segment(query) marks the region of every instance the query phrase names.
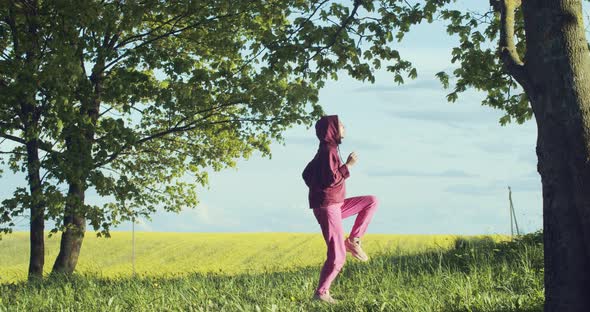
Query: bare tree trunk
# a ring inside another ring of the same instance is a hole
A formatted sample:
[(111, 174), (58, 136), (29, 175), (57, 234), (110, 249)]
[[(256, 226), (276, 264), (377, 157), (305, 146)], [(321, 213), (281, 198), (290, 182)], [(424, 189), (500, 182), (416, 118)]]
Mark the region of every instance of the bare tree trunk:
[(68, 199), (64, 219), (65, 230), (62, 234), (59, 254), (54, 264), (52, 273), (73, 274), (77, 263), (86, 228), (86, 221), (84, 207), (86, 180), (93, 165), (92, 150), (96, 123), (99, 116), (99, 111), (101, 100), (104, 59), (99, 57), (100, 61), (95, 66), (89, 80), (91, 87), (90, 100), (81, 99), (82, 104), (81, 113), (89, 116), (92, 121), (92, 126), (86, 125), (82, 127), (75, 126), (69, 129), (66, 139), (67, 152), (72, 161), (71, 166), (76, 173), (69, 178), (69, 184)]
[(42, 278), (44, 263), (44, 220), (45, 209), (39, 171), (40, 169), (40, 161), (39, 163), (37, 140), (33, 140), (26, 143), (27, 151), (28, 181), (31, 195), (30, 220), (30, 257), (28, 275), (29, 280), (38, 278)]
[[(589, 141), (581, 133), (582, 120), (569, 124), (562, 118), (545, 112), (537, 119), (539, 132), (537, 148), (538, 161), (538, 170), (542, 177), (543, 191), (543, 220), (544, 230), (546, 311), (587, 311), (590, 306), (590, 263), (588, 233), (590, 226), (588, 215), (590, 208), (590, 165), (587, 161), (590, 155), (583, 145)], [(559, 103), (560, 99), (549, 96), (547, 100), (551, 103)], [(568, 100), (572, 104), (577, 102)]]
[[(26, 149), (28, 181), (31, 200), (29, 204), (30, 214), (30, 257), (28, 275), (29, 280), (42, 278), (44, 263), (44, 232), (45, 204), (40, 175), (39, 144), (39, 126), (40, 114), (36, 97), (36, 87), (32, 82), (36, 80), (34, 76), (38, 69), (39, 58), (38, 11), (38, 1), (34, 0), (22, 9), (18, 9), (14, 2), (9, 3), (9, 15), (6, 21), (11, 27), (15, 50), (16, 59), (23, 64), (25, 69), (19, 75), (18, 80), (22, 86), (19, 95), (20, 108), (19, 115), (24, 133), (24, 142)], [(23, 34), (31, 44), (26, 46), (24, 51), (19, 50), (19, 33)], [(22, 28), (17, 25), (18, 16), (22, 14), (26, 17), (27, 23)], [(26, 58), (21, 58), (22, 51)]]
[(86, 221), (81, 207), (84, 202), (84, 191), (81, 186), (81, 183), (77, 184), (70, 183), (68, 194), (68, 199), (66, 203), (66, 208), (64, 220), (64, 225), (66, 228), (62, 234), (60, 245), (60, 250), (53, 267), (52, 274), (59, 273), (68, 275), (73, 273), (77, 264), (86, 228)]
[(545, 311), (589, 311), (590, 307), (590, 57), (586, 40), (580, 0), (524, 0), (523, 5), (527, 46), (524, 68), (526, 79), (523, 86), (528, 94), (538, 126), (538, 139), (537, 143), (538, 169), (543, 183), (543, 213), (545, 264)]

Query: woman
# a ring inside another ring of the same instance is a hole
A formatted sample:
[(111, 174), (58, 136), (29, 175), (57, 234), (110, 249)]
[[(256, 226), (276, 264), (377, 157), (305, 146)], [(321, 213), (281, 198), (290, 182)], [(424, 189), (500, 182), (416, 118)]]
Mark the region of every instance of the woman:
[[(362, 196), (345, 198), (345, 181), (350, 175), (349, 169), (357, 163), (357, 157), (354, 152), (349, 155), (345, 164), (341, 163), (338, 146), (345, 135), (344, 125), (340, 122), (337, 115), (330, 116), (324, 116), (315, 124), (316, 134), (320, 142), (318, 150), (313, 160), (308, 163), (302, 175), (305, 182), (309, 188), (309, 203), (320, 226), (327, 246), (327, 257), (320, 274), (319, 283), (314, 295), (315, 299), (330, 303), (336, 303), (329, 293), (329, 287), (345, 263), (347, 250), (355, 258), (361, 261), (367, 261), (368, 257), (361, 247), (360, 239), (365, 233), (373, 215), (377, 209), (378, 203), (376, 196)], [(345, 218), (357, 214), (356, 219), (348, 238), (344, 239), (344, 232), (341, 220)]]

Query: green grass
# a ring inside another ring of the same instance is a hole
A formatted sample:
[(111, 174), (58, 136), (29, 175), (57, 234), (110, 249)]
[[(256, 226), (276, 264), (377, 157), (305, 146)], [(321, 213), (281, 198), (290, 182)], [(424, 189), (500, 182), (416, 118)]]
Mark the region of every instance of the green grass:
[[(16, 270), (22, 270), (22, 260), (3, 263), (9, 259), (25, 257), (15, 252), (26, 253), (26, 235), (5, 236), (0, 243), (0, 273), (8, 266), (16, 276), (0, 285), (0, 311), (370, 311), (542, 311), (543, 295), (543, 257), (540, 235), (529, 235), (515, 242), (506, 242), (504, 237), (474, 237), (466, 238), (450, 236), (367, 235), (363, 241), (371, 258), (370, 263), (361, 263), (349, 258), (343, 270), (332, 286), (331, 293), (341, 303), (331, 306), (310, 300), (318, 278), (320, 266), (325, 252), (321, 236), (313, 234), (270, 233), (264, 234), (212, 234), (140, 233), (137, 242), (144, 250), (138, 249), (138, 277), (130, 276), (129, 249), (124, 249), (128, 241), (128, 233), (115, 233), (112, 241), (87, 237), (79, 263), (80, 272), (71, 278), (49, 278), (39, 283), (25, 283)], [(57, 243), (51, 239), (48, 245)]]
[[(325, 258), (325, 245), (321, 234), (281, 233), (169, 233), (138, 232), (136, 236), (136, 273), (148, 276), (161, 276), (173, 274), (214, 272), (229, 275), (244, 273), (261, 273), (271, 271), (275, 272), (320, 265)], [(132, 273), (131, 254), (131, 232), (113, 232), (110, 239), (98, 238), (91, 233), (87, 234), (83, 244), (77, 270), (81, 273), (90, 273), (106, 277), (121, 277), (128, 276)], [(457, 237), (452, 235), (388, 235), (368, 234), (364, 240), (363, 245), (369, 253), (395, 252), (408, 255), (435, 248), (448, 249), (452, 247)], [(19, 232), (4, 237), (0, 242), (0, 283), (26, 280), (29, 253), (28, 233)], [(46, 240), (46, 274), (51, 270), (52, 262), (57, 256), (59, 245), (59, 235)], [(496, 240), (506, 239), (501, 236), (495, 236)]]

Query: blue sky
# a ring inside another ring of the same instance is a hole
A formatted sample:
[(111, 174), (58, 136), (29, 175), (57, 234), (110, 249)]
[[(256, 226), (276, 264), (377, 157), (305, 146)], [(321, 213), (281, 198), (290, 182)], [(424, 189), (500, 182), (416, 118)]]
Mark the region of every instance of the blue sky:
[[(359, 156), (358, 164), (351, 169), (351, 176), (347, 181), (347, 196), (376, 195), (380, 200), (380, 206), (367, 233), (392, 233), (425, 234), (438, 233), (473, 234), (510, 233), (507, 186), (512, 186), (517, 219), (522, 230), (529, 232), (542, 228), (542, 199), (540, 178), (536, 171), (536, 126), (533, 120), (521, 125), (500, 126), (498, 122), (503, 113), (480, 105), (484, 95), (471, 90), (462, 94), (456, 103), (447, 103), (445, 96), (450, 90), (444, 90), (434, 76), (436, 72), (452, 68), (450, 52), (455, 42), (439, 24), (418, 25), (397, 48), (402, 56), (412, 61), (418, 68), (419, 77), (403, 86), (395, 84), (391, 75), (384, 71), (377, 72), (376, 84), (358, 82), (341, 74), (339, 81), (330, 81), (320, 93), (320, 102), (327, 114), (338, 114), (346, 126), (347, 136), (340, 147), (343, 159), (354, 150)], [(301, 178), (301, 171), (316, 152), (318, 142), (313, 128), (293, 127), (285, 133), (286, 145), (272, 144), (272, 160), (255, 153), (249, 160), (239, 160), (237, 168), (216, 172), (210, 171), (210, 188), (197, 190), (201, 204), (197, 209), (185, 210), (179, 214), (159, 212), (153, 216), (153, 221), (139, 220), (136, 229), (146, 231), (243, 232), (318, 232), (319, 228), (308, 205), (306, 187)], [(25, 185), (24, 176), (11, 174), (5, 170), (1, 185)], [(105, 200), (90, 192), (87, 196), (87, 202), (98, 204)], [(1, 187), (0, 198), (8, 196), (14, 189)], [(16, 229), (25, 230), (28, 222), (23, 218)], [(346, 228), (351, 228), (353, 217), (344, 221)], [(481, 7), (469, 7), (474, 10), (484, 8), (488, 1), (480, 1)], [(124, 224), (116, 230), (130, 230), (130, 224)]]

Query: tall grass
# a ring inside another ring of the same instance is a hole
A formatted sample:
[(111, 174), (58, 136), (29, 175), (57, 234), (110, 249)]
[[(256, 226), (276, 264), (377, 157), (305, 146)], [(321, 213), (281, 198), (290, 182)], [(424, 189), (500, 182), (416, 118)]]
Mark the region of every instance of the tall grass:
[[(124, 275), (117, 277), (107, 277), (88, 272), (68, 278), (61, 277), (47, 278), (43, 282), (31, 283), (16, 281), (0, 285), (0, 311), (413, 311), (542, 311), (543, 295), (543, 259), (541, 235), (536, 233), (512, 242), (483, 238), (454, 238), (445, 246), (423, 248), (411, 253), (393, 245), (379, 249), (376, 243), (372, 248), (371, 259), (368, 263), (361, 263), (348, 258), (347, 263), (331, 288), (331, 293), (340, 302), (335, 305), (328, 305), (310, 300), (318, 278), (322, 253), (314, 265), (283, 267), (279, 270), (259, 269), (229, 274), (225, 272), (175, 272), (162, 275), (143, 274), (135, 277)], [(277, 249), (295, 258), (311, 252), (301, 243), (295, 250)], [(254, 256), (249, 260), (254, 268), (257, 260)]]

